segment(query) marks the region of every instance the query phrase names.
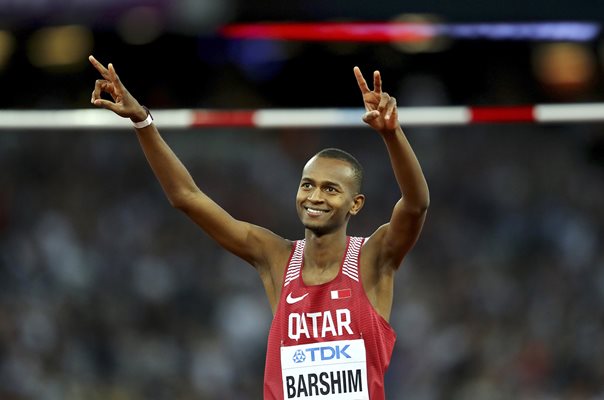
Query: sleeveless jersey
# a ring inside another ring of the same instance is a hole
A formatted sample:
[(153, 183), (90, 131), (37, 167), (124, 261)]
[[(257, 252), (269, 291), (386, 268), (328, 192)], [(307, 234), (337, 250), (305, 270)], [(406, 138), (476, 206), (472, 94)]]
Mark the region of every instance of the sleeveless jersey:
[(389, 364), (396, 336), (388, 322), (380, 316), (370, 303), (363, 288), (360, 273), (360, 253), (364, 238), (348, 237), (345, 255), (337, 275), (332, 281), (318, 285), (307, 286), (302, 279), (303, 259), (305, 240), (296, 241), (286, 269), (279, 303), (269, 332), (264, 381), (264, 400), (307, 399), (336, 400), (385, 400), (384, 375)]

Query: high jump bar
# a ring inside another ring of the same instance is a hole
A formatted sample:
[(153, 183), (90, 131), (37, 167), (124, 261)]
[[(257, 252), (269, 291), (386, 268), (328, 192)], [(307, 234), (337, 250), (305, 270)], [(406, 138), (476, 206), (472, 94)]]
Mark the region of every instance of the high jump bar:
[[(284, 128), (347, 128), (364, 126), (362, 119), (365, 110), (361, 108), (303, 108), (299, 109), (266, 109), (244, 110), (204, 109), (163, 109), (151, 110), (158, 128), (181, 129), (220, 127), (261, 128), (271, 129)], [(546, 104), (511, 106), (454, 106), (432, 107), (399, 107), (399, 120), (403, 127), (410, 126), (439, 126), (514, 123), (548, 124), (553, 123), (583, 123), (604, 121), (604, 103), (586, 103), (582, 104)], [(0, 130), (17, 129), (51, 130), (62, 129), (87, 129), (91, 128), (110, 129), (131, 129), (131, 123), (107, 110), (91, 108), (87, 109), (55, 110), (0, 110)]]

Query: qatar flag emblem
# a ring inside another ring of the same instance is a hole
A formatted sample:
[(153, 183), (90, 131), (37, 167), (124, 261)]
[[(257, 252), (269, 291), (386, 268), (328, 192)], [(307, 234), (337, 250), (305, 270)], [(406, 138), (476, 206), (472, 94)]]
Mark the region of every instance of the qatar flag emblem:
[(341, 299), (350, 298), (351, 296), (351, 289), (343, 289), (339, 290), (332, 290), (331, 293), (331, 299)]

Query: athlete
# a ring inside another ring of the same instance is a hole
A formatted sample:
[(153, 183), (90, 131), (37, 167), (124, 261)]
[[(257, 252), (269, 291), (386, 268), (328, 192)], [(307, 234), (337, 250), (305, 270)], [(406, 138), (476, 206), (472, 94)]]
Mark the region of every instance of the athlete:
[[(388, 322), (392, 308), (394, 276), (405, 256), (417, 240), (424, 222), (429, 203), (428, 187), (418, 161), (399, 124), (396, 100), (383, 91), (380, 72), (374, 71), (372, 91), (357, 66), (353, 69), (367, 111), (362, 120), (380, 134), (386, 146), (395, 176), (402, 195), (394, 207), (389, 222), (381, 226), (368, 238), (347, 236), (348, 220), (362, 209), (365, 199), (361, 192), (362, 168), (353, 156), (339, 149), (326, 149), (313, 156), (304, 166), (296, 197), (297, 214), (305, 228), (304, 240), (291, 241), (257, 225), (235, 219), (201, 190), (186, 169), (159, 134), (150, 112), (131, 95), (120, 80), (112, 64), (105, 67), (90, 55), (90, 61), (102, 76), (95, 84), (91, 102), (132, 121), (143, 152), (172, 206), (182, 211), (223, 247), (255, 267), (263, 283), (274, 317), (269, 333), (264, 382), (264, 400), (299, 399), (364, 399), (385, 400), (384, 379), (395, 341), (395, 334)], [(102, 99), (103, 91), (111, 96), (111, 100)]]

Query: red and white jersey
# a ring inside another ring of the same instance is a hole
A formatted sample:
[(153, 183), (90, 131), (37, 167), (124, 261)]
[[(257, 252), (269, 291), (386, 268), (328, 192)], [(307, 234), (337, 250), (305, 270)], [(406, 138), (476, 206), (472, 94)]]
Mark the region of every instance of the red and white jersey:
[(340, 400), (385, 400), (384, 375), (389, 364), (396, 336), (390, 325), (374, 309), (364, 291), (360, 275), (360, 251), (365, 238), (347, 237), (347, 248), (338, 275), (331, 281), (323, 284), (310, 286), (303, 283), (302, 272), (305, 240), (296, 241), (286, 269), (279, 303), (269, 333), (264, 382), (264, 400), (305, 399)]

